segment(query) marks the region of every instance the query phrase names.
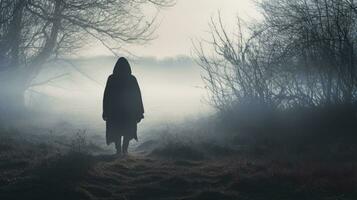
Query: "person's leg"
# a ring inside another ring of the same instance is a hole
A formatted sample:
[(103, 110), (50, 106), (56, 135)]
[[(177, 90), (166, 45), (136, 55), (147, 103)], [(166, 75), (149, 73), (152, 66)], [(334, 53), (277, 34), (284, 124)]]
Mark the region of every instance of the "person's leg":
[(124, 136), (123, 139), (123, 153), (126, 154), (128, 153), (128, 148), (130, 140), (127, 136)]
[(121, 152), (121, 145), (122, 147), (121, 142), (121, 137), (120, 135), (115, 143), (116, 151), (117, 154), (120, 154)]

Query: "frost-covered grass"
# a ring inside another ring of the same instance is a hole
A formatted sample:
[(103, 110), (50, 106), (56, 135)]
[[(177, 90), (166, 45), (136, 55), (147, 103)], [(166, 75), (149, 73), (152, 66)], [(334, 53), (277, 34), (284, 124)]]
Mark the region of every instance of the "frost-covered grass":
[[(343, 140), (337, 140), (333, 143), (316, 145), (310, 143), (300, 146), (287, 144), (271, 140), (252, 141), (241, 136), (237, 138), (229, 136), (223, 137), (213, 132), (217, 129), (199, 128), (200, 121), (194, 126), (172, 126), (151, 131), (151, 136), (146, 138), (138, 145), (132, 147), (131, 152), (128, 156), (114, 156), (108, 151), (102, 149), (100, 145), (96, 145), (97, 138), (91, 136), (83, 131), (76, 131), (65, 136), (51, 132), (42, 136), (20, 131), (1, 131), (0, 136), (0, 199), (143, 199), (302, 199), (336, 199), (347, 200), (357, 199), (357, 161), (353, 159), (357, 152), (354, 142), (347, 142)], [(228, 140), (227, 138), (241, 139), (237, 142), (235, 139)]]

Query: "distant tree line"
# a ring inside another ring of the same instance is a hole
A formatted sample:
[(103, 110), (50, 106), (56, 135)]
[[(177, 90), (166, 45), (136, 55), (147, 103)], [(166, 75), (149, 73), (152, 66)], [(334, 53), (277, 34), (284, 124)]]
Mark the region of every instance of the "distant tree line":
[(257, 3), (263, 17), (261, 21), (245, 26), (242, 21), (238, 20), (238, 31), (234, 34), (229, 34), (222, 21), (221, 17), (211, 22), (212, 38), (209, 44), (213, 52), (206, 49), (204, 43), (195, 44), (195, 48), (199, 63), (206, 72), (203, 77), (210, 92), (210, 99), (214, 106), (220, 110), (228, 110), (240, 105), (253, 105), (276, 109), (327, 107), (333, 105), (346, 105), (356, 113), (357, 93), (357, 7), (353, 0), (262, 0)]
[(114, 52), (119, 49), (123, 44), (132, 43), (141, 43), (151, 39), (156, 26), (154, 22), (156, 16), (148, 17), (144, 10), (144, 6), (151, 6), (154, 8), (159, 8), (174, 5), (174, 0), (0, 0), (0, 90), (1, 94), (0, 101), (3, 109), (8, 109), (12, 106), (16, 108), (23, 107), (25, 91), (39, 83), (34, 82), (35, 78), (43, 68), (43, 64), (50, 61), (55, 61), (69, 55), (71, 55), (86, 44), (91, 40), (95, 39)]

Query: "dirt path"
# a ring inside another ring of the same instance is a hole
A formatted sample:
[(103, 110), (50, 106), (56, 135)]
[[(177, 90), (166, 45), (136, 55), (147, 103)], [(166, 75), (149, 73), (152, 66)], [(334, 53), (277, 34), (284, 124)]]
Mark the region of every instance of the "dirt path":
[[(238, 152), (228, 156), (219, 156), (214, 159), (197, 156), (192, 156), (195, 151), (185, 151), (181, 148), (173, 150), (169, 148), (159, 151), (158, 155), (153, 154), (145, 155), (137, 152), (124, 157), (114, 157), (110, 155), (94, 155), (79, 153), (58, 153), (56, 148), (42, 144), (36, 144), (6, 140), (0, 140), (0, 200), (39, 200), (43, 199), (60, 200), (79, 200), (83, 199), (104, 200), (174, 200), (178, 199), (227, 200), (233, 199), (272, 200), (296, 200), (300, 199), (309, 200), (353, 200), (357, 199), (357, 163), (352, 161), (346, 162), (297, 161), (293, 162), (285, 159), (272, 160), (265, 157), (255, 158), (247, 154)], [(170, 157), (174, 153), (180, 155), (175, 158)]]
[(238, 199), (238, 192), (233, 191), (235, 176), (227, 165), (228, 163), (221, 164), (211, 161), (183, 161), (165, 160), (153, 158), (149, 158), (136, 155), (132, 155), (109, 162), (99, 162), (89, 173), (89, 174), (80, 184), (81, 191), (89, 198), (98, 199)]

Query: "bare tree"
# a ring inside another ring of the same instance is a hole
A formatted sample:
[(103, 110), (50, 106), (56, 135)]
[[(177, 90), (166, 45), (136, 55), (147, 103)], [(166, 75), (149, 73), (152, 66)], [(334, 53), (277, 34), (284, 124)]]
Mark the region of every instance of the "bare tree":
[[(210, 91), (213, 103), (220, 109), (225, 108), (231, 104), (246, 102), (263, 104), (277, 108), (281, 108), (301, 106), (318, 106), (336, 104), (354, 104), (357, 100), (357, 72), (356, 63), (357, 17), (356, 8), (353, 1), (329, 0), (262, 0), (258, 4), (264, 17), (262, 21), (243, 30), (240, 22), (236, 35), (228, 35), (220, 20), (211, 22), (212, 38), (210, 45), (214, 51), (213, 55), (209, 56), (200, 45), (196, 45), (196, 50), (199, 62), (206, 72), (204, 78)], [(247, 33), (246, 37), (241, 33)]]
[(308, 96), (314, 104), (349, 103), (355, 102), (356, 84), (356, 68), (355, 64), (356, 58), (355, 49), (356, 47), (355, 42), (357, 38), (356, 31), (356, 14), (350, 4), (343, 1), (335, 0), (296, 0), (292, 1), (283, 0), (263, 1), (260, 5), (265, 16), (264, 24), (272, 35), (277, 35), (283, 50), (282, 55), (289, 59), (289, 69), (294, 71), (291, 78), (294, 82), (295, 88), (293, 92), (300, 96)]
[(7, 102), (11, 102), (17, 107), (23, 105), (24, 97), (24, 93), (33, 83), (34, 79), (42, 69), (44, 63), (73, 53), (87, 43), (87, 40), (94, 38), (113, 51), (116, 51), (121, 45), (129, 43), (142, 43), (152, 39), (152, 35), (155, 29), (155, 15), (151, 19), (144, 13), (144, 8), (148, 6), (158, 9), (162, 7), (171, 6), (174, 4), (174, 0), (0, 0), (0, 75), (2, 98), (2, 103)]
[(255, 29), (244, 29), (242, 21), (238, 17), (237, 28), (237, 32), (233, 35), (229, 35), (224, 27), (223, 23), (219, 15), (217, 20), (211, 20), (212, 39), (210, 44), (213, 48), (213, 54), (211, 57), (202, 43), (195, 44), (195, 51), (198, 58), (198, 62), (204, 70), (203, 78), (209, 91), (211, 92), (211, 102), (220, 110), (230, 109), (238, 104), (253, 104), (257, 105), (268, 104), (275, 107), (278, 103), (277, 97), (282, 90), (276, 82), (278, 77), (276, 76), (273, 67), (273, 57), (275, 50), (273, 49), (266, 50), (266, 42), (262, 36), (262, 30), (257, 28)]

